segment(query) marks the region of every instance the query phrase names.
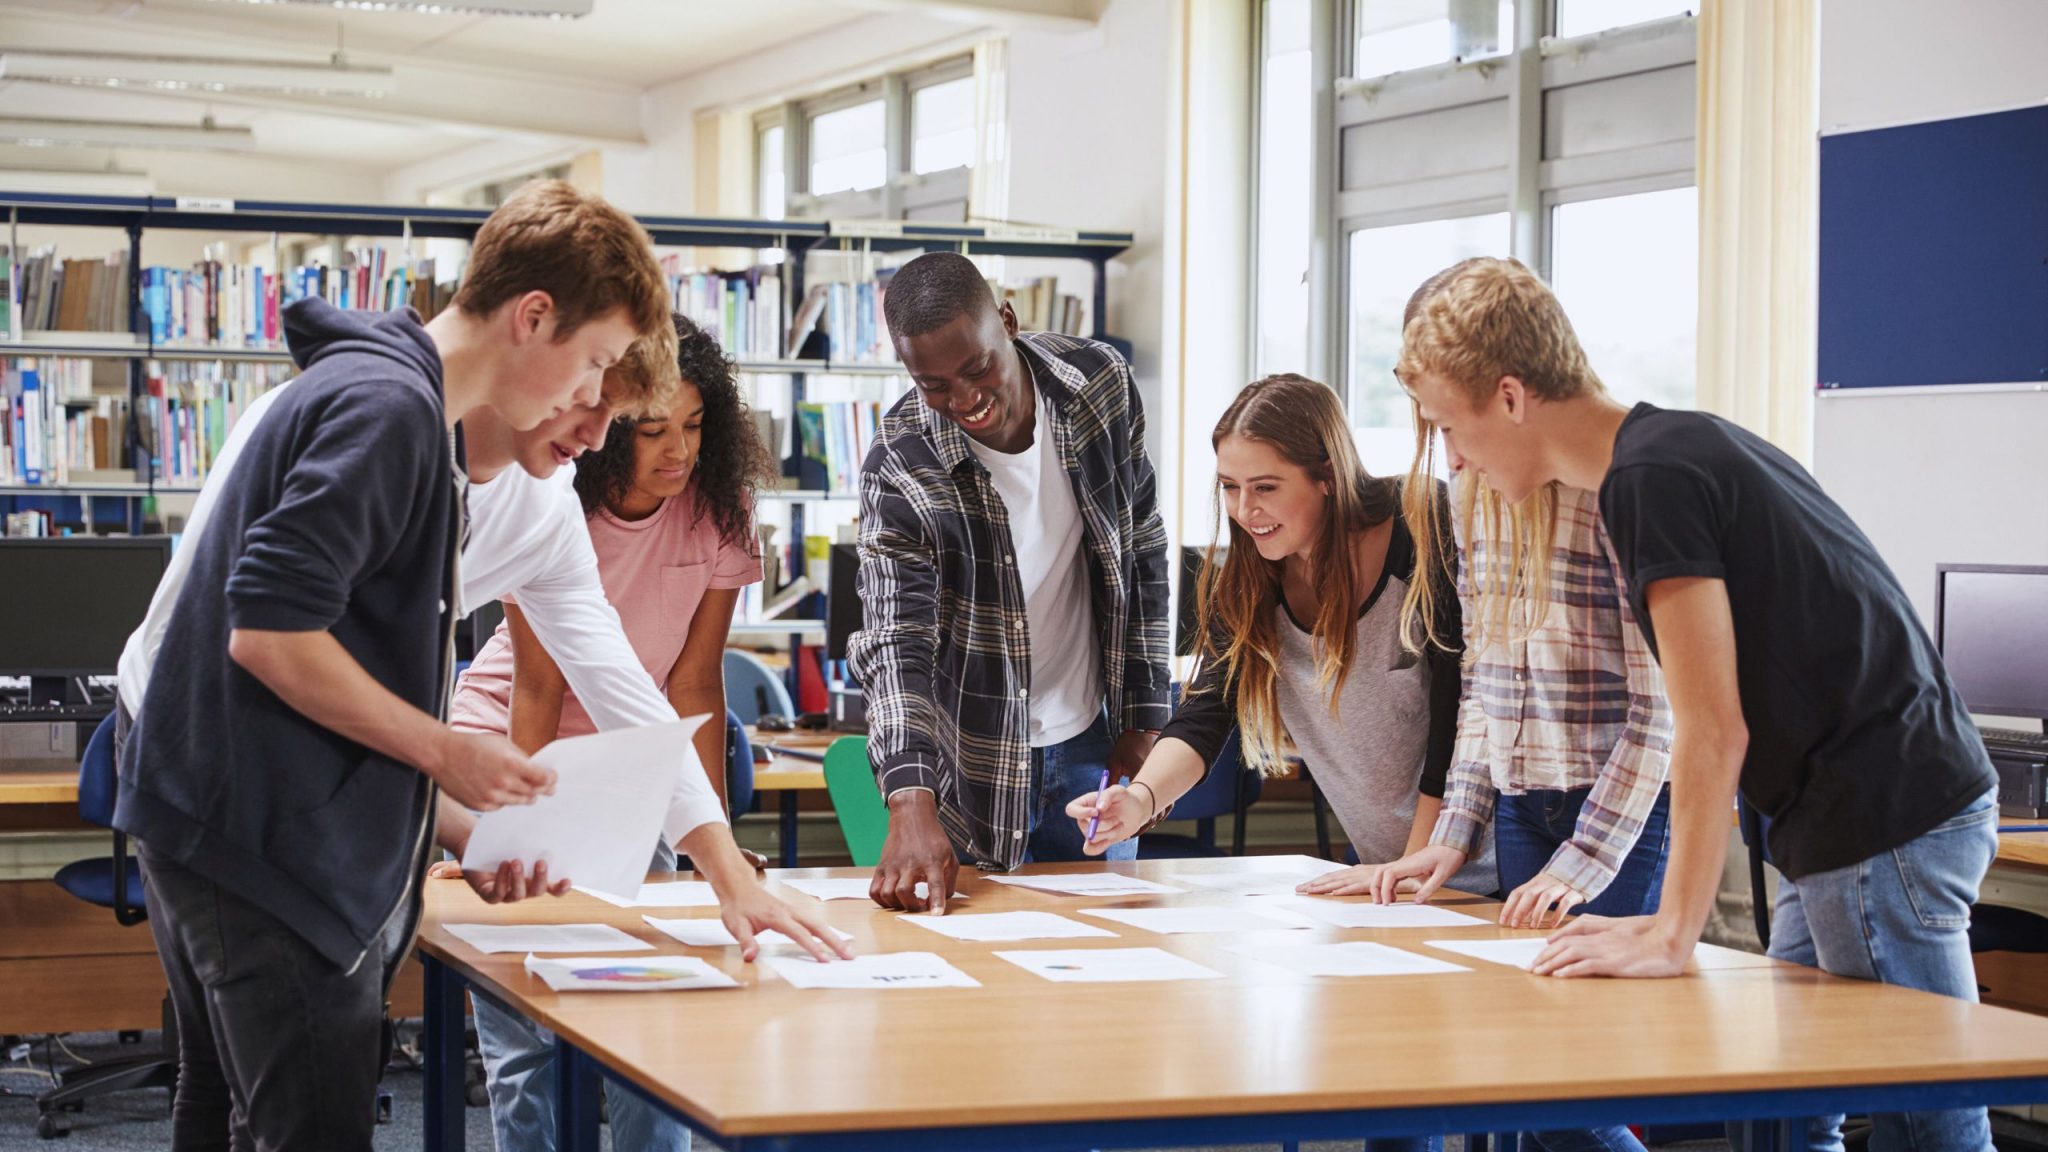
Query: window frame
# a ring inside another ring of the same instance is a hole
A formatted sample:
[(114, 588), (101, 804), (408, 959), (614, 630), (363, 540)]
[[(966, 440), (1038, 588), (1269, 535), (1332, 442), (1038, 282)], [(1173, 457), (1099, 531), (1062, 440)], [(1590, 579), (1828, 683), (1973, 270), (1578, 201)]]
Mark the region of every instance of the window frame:
[[(765, 116), (779, 120), (785, 130), (785, 219), (907, 219), (960, 204), (959, 220), (966, 219), (973, 169), (971, 165), (920, 175), (912, 171), (914, 94), (924, 88), (975, 76), (973, 55), (964, 53), (915, 67), (892, 71), (799, 100), (792, 100), (757, 114), (755, 145), (755, 204), (760, 205), (760, 148)], [(826, 114), (878, 100), (884, 104), (885, 179), (880, 187), (816, 195), (811, 192), (810, 140), (815, 119)]]

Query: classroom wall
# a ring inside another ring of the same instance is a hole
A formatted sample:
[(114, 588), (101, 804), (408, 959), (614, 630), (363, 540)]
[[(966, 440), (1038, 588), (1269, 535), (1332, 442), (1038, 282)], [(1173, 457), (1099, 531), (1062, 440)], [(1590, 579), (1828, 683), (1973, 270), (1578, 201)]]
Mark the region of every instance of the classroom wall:
[[(1941, 562), (2048, 563), (2048, 392), (1967, 392), (1909, 395), (1875, 391), (1817, 399), (1814, 426), (1814, 473), (1870, 536), (1925, 618), (1931, 622), (1935, 564)], [(1822, 0), (1820, 117), (1824, 132), (1870, 128), (1998, 110), (2048, 99), (2048, 72), (2037, 48), (2048, 41), (2048, 6), (2033, 0), (1977, 0), (1933, 6), (1917, 0)]]

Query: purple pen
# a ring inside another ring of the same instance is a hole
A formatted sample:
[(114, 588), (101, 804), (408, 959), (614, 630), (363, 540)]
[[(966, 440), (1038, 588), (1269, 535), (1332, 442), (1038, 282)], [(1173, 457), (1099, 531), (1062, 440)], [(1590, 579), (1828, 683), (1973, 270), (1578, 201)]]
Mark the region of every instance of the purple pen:
[(1105, 768), (1101, 773), (1095, 805), (1095, 813), (1090, 822), (1085, 839), (1088, 842), (1093, 842), (1099, 827), (1103, 797), (1110, 778), (1109, 770)]

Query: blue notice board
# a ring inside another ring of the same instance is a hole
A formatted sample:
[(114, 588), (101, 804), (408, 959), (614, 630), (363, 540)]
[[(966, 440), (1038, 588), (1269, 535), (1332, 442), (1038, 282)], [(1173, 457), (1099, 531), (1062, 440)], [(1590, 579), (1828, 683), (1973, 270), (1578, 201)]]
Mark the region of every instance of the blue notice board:
[(1825, 136), (1820, 143), (1818, 382), (1822, 389), (2048, 381), (2048, 105), (1935, 122)]

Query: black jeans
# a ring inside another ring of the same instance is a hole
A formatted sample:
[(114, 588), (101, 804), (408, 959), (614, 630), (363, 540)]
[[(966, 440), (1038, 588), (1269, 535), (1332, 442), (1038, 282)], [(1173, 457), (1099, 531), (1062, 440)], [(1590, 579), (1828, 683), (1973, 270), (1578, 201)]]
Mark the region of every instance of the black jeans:
[(368, 1152), (373, 1140), (375, 1092), (383, 1061), (382, 1027), (389, 982), (416, 923), (417, 902), (396, 918), (380, 949), (372, 951), (351, 973), (333, 965), (279, 920), (223, 888), (138, 843), (150, 904), (149, 921), (168, 981), (180, 1046), (171, 1148), (176, 1152), (267, 1152), (274, 1149)]

